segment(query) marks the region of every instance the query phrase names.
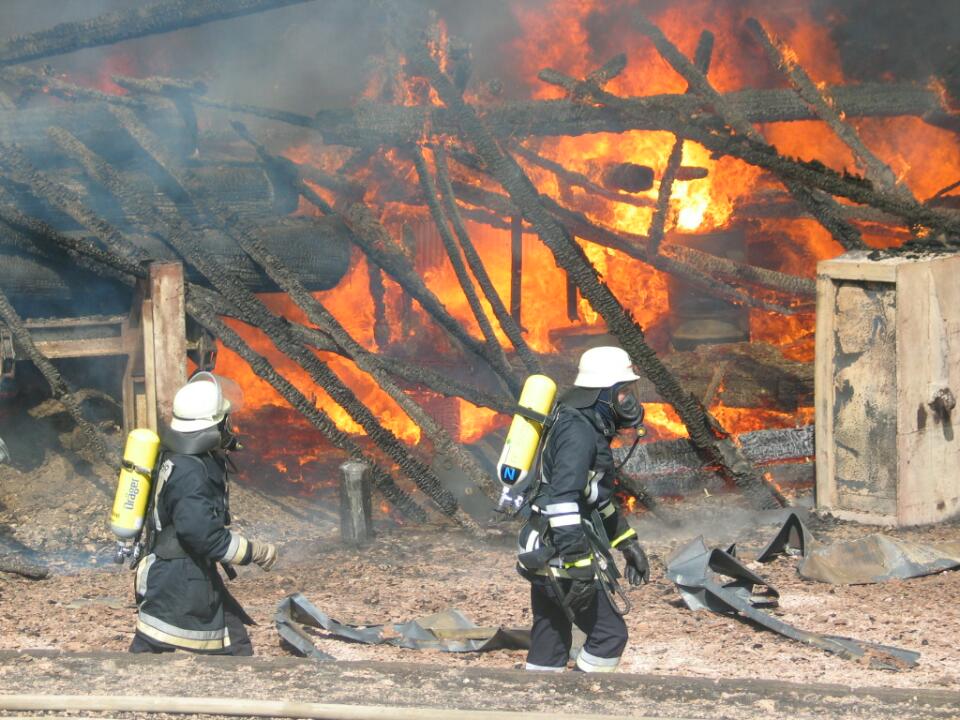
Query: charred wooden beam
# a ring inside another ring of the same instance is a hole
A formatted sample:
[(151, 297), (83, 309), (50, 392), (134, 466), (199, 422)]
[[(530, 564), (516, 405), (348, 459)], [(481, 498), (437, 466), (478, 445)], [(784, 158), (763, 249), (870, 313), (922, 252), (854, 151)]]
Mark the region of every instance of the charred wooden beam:
[[(82, 102), (58, 106), (27, 108), (12, 110), (0, 110), (0, 142), (17, 145), (35, 165), (44, 169), (62, 166), (65, 160), (56, 149), (51, 147), (46, 133), (51, 126), (63, 127), (113, 162), (120, 164), (128, 162), (136, 156), (136, 147), (123, 139), (109, 111), (110, 104)], [(145, 101), (142, 117), (158, 134), (162, 135), (173, 152), (183, 156), (189, 155), (195, 147), (195, 139), (180, 114), (168, 99)]]
[(514, 394), (519, 394), (520, 386), (519, 380), (515, 375), (496, 336), (489, 318), (481, 303), (455, 237), (451, 231), (437, 197), (437, 190), (420, 147), (416, 145), (410, 149), (422, 192), (461, 288), (485, 339), (485, 358), (503, 379)]
[(511, 241), (511, 280), (510, 313), (519, 327), (522, 322), (522, 288), (523, 266), (523, 218), (519, 213), (512, 215), (510, 223)]
[[(19, 86), (31, 92), (43, 92), (68, 101), (93, 101), (103, 103), (115, 103), (138, 109), (143, 109), (147, 105), (142, 99), (107, 93), (91, 88), (67, 82), (51, 74), (40, 72), (24, 67), (0, 69), (0, 78), (6, 81)], [(15, 107), (5, 109), (15, 109)]]
[(368, 285), (374, 308), (374, 317), (373, 338), (378, 348), (386, 348), (390, 342), (390, 325), (387, 318), (385, 298), (386, 290), (384, 283), (383, 271), (372, 263), (367, 261)]
[(49, 577), (50, 573), (48, 568), (27, 561), (19, 555), (5, 555), (0, 557), (0, 573), (15, 574), (33, 580), (40, 580)]
[(88, 20), (62, 23), (44, 31), (11, 37), (0, 43), (0, 66), (13, 65), (72, 52), (85, 48), (108, 45), (123, 41), (270, 10), (309, 1), (305, 0), (167, 0), (125, 10), (110, 12)]
[[(754, 18), (747, 18), (746, 25), (764, 49), (772, 65), (782, 70), (800, 96), (852, 151), (856, 160), (866, 172), (866, 177), (888, 191), (897, 190), (898, 184), (893, 171), (865, 145), (854, 127), (845, 121), (842, 115), (836, 110), (833, 99), (826, 91), (819, 89), (797, 60), (796, 55), (783, 41), (768, 34), (761, 24)], [(910, 192), (901, 186), (900, 192)]]
[[(654, 130), (676, 132), (683, 129), (686, 120), (701, 111), (701, 100), (692, 96), (669, 94), (634, 98), (619, 106), (575, 103), (567, 100), (522, 101), (504, 103), (485, 110), (481, 116), (492, 134), (504, 138), (520, 138), (530, 136), (574, 136), (602, 132), (620, 133), (632, 130)], [(273, 111), (260, 112), (275, 119), (317, 129), (328, 144), (355, 146), (400, 146), (418, 141), (426, 125), (439, 134), (451, 135), (456, 133), (455, 119), (448, 109), (361, 103), (355, 108), (319, 111), (316, 116), (293, 116)], [(904, 84), (863, 84), (852, 86), (834, 86), (826, 89), (834, 99), (838, 110), (848, 117), (913, 115), (928, 119), (938, 119), (949, 115), (936, 91), (920, 85)], [(752, 123), (782, 122), (818, 119), (805, 102), (789, 89), (739, 91), (724, 94), (727, 103)], [(231, 106), (232, 111), (248, 112), (257, 108)]]
[[(120, 202), (125, 202), (133, 215), (154, 226), (164, 228), (166, 237), (184, 258), (193, 265), (223, 293), (227, 300), (267, 335), (282, 352), (299, 364), (319, 383), (327, 388), (334, 383), (324, 384), (331, 372), (293, 336), (287, 334), (286, 325), (282, 319), (270, 313), (253, 294), (246, 290), (227, 269), (220, 268), (212, 258), (201, 247), (191, 243), (189, 230), (176, 217), (161, 217), (157, 211), (129, 192), (119, 175), (105, 162), (67, 132), (56, 129), (50, 132), (53, 140), (68, 154), (83, 165), (92, 178), (102, 183)], [(306, 416), (324, 433), (335, 427), (330, 419), (317, 414), (311, 403), (312, 412)], [(259, 367), (266, 372), (270, 369), (261, 363)], [(137, 122), (127, 117), (122, 119), (130, 123)], [(334, 442), (337, 435), (328, 435)], [(97, 228), (104, 224), (102, 219)], [(244, 346), (238, 346), (238, 353)], [(303, 409), (295, 404), (295, 409)]]
[[(705, 463), (696, 446), (688, 438), (640, 444), (623, 468), (628, 475), (641, 480), (682, 472), (709, 469), (710, 465)], [(814, 429), (812, 425), (793, 429), (765, 430), (744, 433), (739, 436), (738, 441), (749, 460), (760, 465), (807, 459), (814, 456)], [(613, 451), (617, 461), (623, 461), (629, 448), (618, 448)]]
[[(789, 219), (813, 216), (788, 194), (763, 193), (764, 197), (752, 198), (744, 204), (737, 207), (736, 213), (738, 217), (749, 218), (772, 218)], [(841, 216), (851, 222), (880, 224), (885, 225), (896, 225), (901, 222), (896, 216), (868, 206), (856, 205), (840, 205), (839, 210)]]
[[(678, 135), (671, 150), (663, 176), (661, 180), (656, 204), (656, 208), (648, 233), (649, 238), (647, 252), (653, 254), (658, 254), (665, 230), (670, 198), (672, 194), (672, 187), (680, 169), (683, 153), (684, 139), (682, 135)], [(712, 33), (705, 31), (701, 34), (695, 54), (695, 67), (705, 76), (709, 68), (714, 42), (714, 37)]]
[[(396, 436), (381, 423), (332, 370), (291, 335), (282, 320), (268, 311), (253, 294), (248, 292), (231, 276), (211, 264), (211, 259), (197, 252), (197, 248), (182, 242), (177, 247), (228, 299), (246, 314), (257, 320), (256, 325), (266, 333), (276, 345), (293, 359), (365, 430), (372, 441), (450, 517), (465, 528), (476, 534), (483, 534), (475, 522), (459, 508), (456, 499), (442, 485), (431, 469), (412, 455)], [(309, 303), (313, 299), (292, 274), (267, 252), (246, 223), (230, 214), (210, 198), (197, 195), (202, 186), (193, 181), (189, 172), (177, 167), (157, 139), (132, 113), (117, 107), (114, 111), (120, 124), (178, 188), (179, 193), (189, 197), (198, 210), (216, 219), (221, 230), (233, 237), (278, 285), (293, 295), (295, 300), (310, 316), (318, 309), (319, 303)], [(112, 193), (123, 196), (124, 190), (110, 174), (108, 168), (100, 162), (92, 171), (111, 188)], [(180, 236), (183, 230), (172, 226), (171, 236)]]
[(111, 455), (103, 438), (94, 425), (84, 417), (80, 404), (74, 397), (71, 389), (57, 369), (37, 347), (19, 315), (11, 304), (5, 293), (0, 288), (0, 318), (11, 333), (16, 344), (39, 371), (47, 382), (54, 398), (61, 402), (79, 429), (84, 442), (88, 446), (92, 457), (112, 465), (108, 459)]
[(337, 427), (331, 418), (298, 390), (285, 378), (262, 356), (258, 354), (234, 331), (217, 317), (219, 309), (206, 303), (200, 296), (190, 293), (187, 300), (188, 313), (230, 349), (238, 354), (258, 376), (267, 381), (293, 408), (299, 412), (335, 446), (346, 452), (354, 459), (370, 464), (372, 480), (377, 488), (389, 502), (407, 517), (418, 522), (426, 522), (427, 514), (407, 493), (397, 486), (390, 474), (377, 463), (371, 461), (351, 437)]
[(418, 43), (412, 49), (412, 70), (428, 79), (446, 106), (454, 114), (463, 136), (484, 160), (491, 173), (504, 187), (525, 216), (533, 223), (545, 244), (550, 248), (559, 265), (573, 278), (583, 295), (604, 319), (609, 329), (657, 388), (663, 398), (676, 409), (698, 448), (723, 468), (724, 472), (759, 505), (784, 504), (786, 500), (773, 488), (769, 487), (762, 476), (696, 400), (687, 394), (645, 341), (643, 331), (600, 278), (580, 247), (575, 243), (567, 230), (542, 205), (536, 188), (513, 158), (501, 152), (494, 138), (471, 106), (465, 102), (422, 45)]
[(524, 339), (518, 322), (507, 310), (499, 294), (494, 286), (462, 220), (450, 179), (445, 150), (441, 144), (434, 149), (438, 181), (446, 214), (452, 225), (471, 271), (483, 291), (488, 302), (504, 333), (512, 343), (518, 355), (529, 373), (540, 373), (541, 369), (539, 361)]
[(676, 243), (661, 247), (661, 253), (710, 274), (728, 278), (737, 282), (769, 289), (803, 300), (815, 298), (816, 286), (815, 280), (735, 261)]
[(115, 84), (133, 93), (163, 95), (171, 95), (184, 94), (189, 95), (206, 93), (207, 89), (206, 83), (200, 80), (188, 80), (155, 76), (144, 78), (138, 78), (120, 75), (113, 75), (112, 79)]

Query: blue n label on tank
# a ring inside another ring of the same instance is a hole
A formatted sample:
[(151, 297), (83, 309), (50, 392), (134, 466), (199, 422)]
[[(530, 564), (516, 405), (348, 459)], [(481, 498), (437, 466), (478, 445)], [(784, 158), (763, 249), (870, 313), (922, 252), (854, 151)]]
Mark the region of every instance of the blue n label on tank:
[(501, 468), (500, 477), (502, 482), (506, 484), (511, 484), (517, 481), (520, 474), (520, 470), (521, 469), (509, 466), (504, 466)]

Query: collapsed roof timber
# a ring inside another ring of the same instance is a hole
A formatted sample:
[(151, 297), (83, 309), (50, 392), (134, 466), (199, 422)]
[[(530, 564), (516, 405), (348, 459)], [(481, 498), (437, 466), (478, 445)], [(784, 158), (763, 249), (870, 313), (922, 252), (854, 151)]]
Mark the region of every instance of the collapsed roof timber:
[[(439, 452), (451, 454), (475, 486), (490, 497), (495, 491), (487, 473), (402, 386), (410, 382), (507, 412), (524, 373), (539, 371), (548, 360), (529, 347), (519, 324), (499, 296), (464, 226), (463, 218), (537, 234), (584, 298), (643, 370), (654, 391), (676, 409), (700, 455), (763, 507), (785, 499), (649, 345), (639, 324), (598, 273), (574, 237), (616, 249), (728, 302), (784, 314), (810, 311), (813, 281), (690, 248), (661, 246), (685, 140), (698, 142), (716, 156), (731, 156), (770, 172), (787, 188), (752, 211), (812, 216), (846, 249), (865, 247), (859, 224), (866, 220), (901, 227), (923, 243), (954, 247), (960, 216), (937, 198), (922, 204), (861, 141), (850, 117), (912, 115), (955, 132), (958, 120), (936, 88), (902, 83), (828, 87), (817, 86), (782, 44), (754, 20), (749, 29), (793, 88), (719, 93), (708, 78), (713, 36), (705, 30), (693, 63), (642, 15), (633, 21), (690, 87), (686, 94), (623, 98), (605, 89), (626, 67), (621, 55), (580, 79), (545, 67), (539, 78), (566, 91), (565, 99), (479, 104), (463, 95), (470, 60), (461, 54), (444, 70), (420, 36), (396, 39), (408, 63), (398, 71), (427, 82), (439, 101), (414, 107), (371, 102), (306, 116), (285, 110), (240, 105), (208, 96), (201, 82), (165, 78), (115, 78), (128, 94), (114, 96), (20, 66), (26, 61), (283, 6), (307, 0), (206, 0), (194, 3), (157, 3), (144, 13), (117, 13), (8, 41), (0, 47), (0, 76), (15, 95), (0, 95), (0, 255), (0, 316), (85, 431), (89, 442), (102, 448), (96, 429), (87, 423), (56, 370), (33, 344), (21, 316), (30, 300), (77, 305), (92, 283), (123, 294), (150, 259), (180, 257), (189, 268), (188, 314), (241, 357), (336, 446), (353, 457), (365, 455), (357, 443), (218, 316), (236, 317), (258, 328), (362, 427), (378, 448), (373, 477), (383, 494), (404, 513), (421, 520), (426, 514), (393, 480), (390, 463), (411, 479), (440, 510), (474, 533), (482, 532), (439, 479), (309, 348), (318, 345), (352, 359), (409, 415)], [(346, 270), (350, 245), (412, 296), (463, 352), (480, 358), (500, 382), (486, 392), (367, 350), (311, 292), (336, 285)], [(589, 219), (565, 188), (576, 186), (588, 196), (631, 198), (624, 190), (610, 190), (538, 154), (528, 137), (665, 129), (676, 136), (647, 237), (613, 230)], [(233, 124), (245, 155), (229, 158), (190, 157), (203, 145), (197, 125), (197, 108), (241, 116), (255, 116), (307, 128), (326, 143), (354, 147), (354, 158), (332, 173), (275, 155), (240, 123)], [(382, 221), (377, 201), (398, 199), (428, 208), (484, 337), (480, 341), (445, 308)], [(755, 123), (819, 119), (834, 129), (866, 172), (864, 179), (782, 155), (763, 138)], [(400, 182), (391, 196), (367, 189), (358, 168), (372, 157), (389, 151), (414, 164), (417, 183)], [(320, 333), (289, 322), (270, 311), (254, 293), (278, 288), (287, 293)], [(540, 192), (529, 177), (529, 165), (547, 169), (558, 180), (560, 199)], [(303, 199), (323, 217), (276, 220)], [(19, 103), (40, 93), (69, 103), (21, 108)], [(509, 355), (497, 340), (495, 322), (514, 346)], [(308, 252), (307, 237), (325, 247), (323, 254)], [(494, 313), (488, 318), (481, 294)]]

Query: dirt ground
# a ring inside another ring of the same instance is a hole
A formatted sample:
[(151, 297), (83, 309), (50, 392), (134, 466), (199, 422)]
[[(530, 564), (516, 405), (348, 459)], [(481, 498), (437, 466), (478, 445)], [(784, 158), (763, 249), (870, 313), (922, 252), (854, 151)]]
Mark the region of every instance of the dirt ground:
[[(922, 653), (918, 668), (897, 672), (873, 670), (730, 618), (687, 610), (664, 574), (663, 561), (677, 546), (702, 533), (710, 546), (737, 543), (746, 557), (770, 538), (783, 517), (783, 512), (753, 513), (733, 494), (706, 496), (670, 506), (667, 511), (683, 525), (669, 529), (648, 513), (631, 516), (654, 564), (651, 584), (630, 591), (635, 609), (627, 618), (631, 638), (620, 669), (629, 672), (711, 678), (750, 678), (872, 686), (960, 689), (960, 607), (953, 601), (960, 590), (960, 573), (949, 571), (927, 577), (876, 585), (836, 586), (805, 581), (797, 575), (794, 559), (783, 558), (756, 569), (782, 593), (777, 616), (803, 629), (907, 648)], [(249, 535), (279, 541), (282, 559), (270, 574), (254, 567), (242, 568), (230, 588), (258, 623), (251, 633), (259, 656), (285, 656), (271, 619), (278, 601), (300, 590), (319, 608), (342, 622), (370, 624), (404, 621), (455, 606), (480, 625), (529, 626), (528, 585), (515, 573), (513, 529), (508, 525), (500, 539), (483, 546), (449, 526), (401, 527), (381, 516), (374, 544), (360, 552), (340, 545), (332, 497), (271, 496), (237, 483), (232, 498), (238, 525)], [(50, 579), (35, 581), (0, 573), (0, 650), (51, 649), (70, 651), (125, 650), (135, 622), (131, 571), (111, 563), (112, 541), (105, 524), (108, 498), (89, 481), (76, 475), (64, 455), (53, 455), (30, 475), (7, 466), (0, 468), (0, 529), (7, 554), (17, 548), (54, 571)], [(524, 652), (503, 650), (480, 654), (443, 654), (319, 639), (317, 647), (341, 660), (417, 662), (462, 667), (513, 668), (524, 662)], [(854, 538), (877, 529), (810, 515), (809, 526), (821, 540)], [(959, 539), (957, 523), (890, 532), (894, 536), (930, 541)], [(59, 476), (56, 486), (35, 481)]]
[[(654, 564), (651, 584), (630, 590), (634, 610), (626, 617), (631, 637), (620, 671), (688, 682), (830, 683), (849, 688), (917, 688), (928, 692), (960, 690), (960, 573), (952, 571), (905, 581), (859, 586), (836, 586), (805, 581), (796, 573), (796, 560), (787, 558), (751, 567), (781, 591), (777, 617), (802, 629), (902, 647), (922, 653), (917, 668), (895, 672), (875, 670), (728, 617), (686, 609), (662, 564), (675, 549), (701, 533), (710, 547), (737, 543), (741, 556), (750, 559), (773, 535), (785, 516), (784, 511), (754, 512), (734, 493), (696, 496), (664, 506), (673, 526), (642, 512), (630, 517)], [(252, 483), (234, 482), (231, 498), (236, 524), (248, 536), (277, 541), (282, 558), (270, 574), (255, 567), (241, 568), (230, 589), (258, 623), (251, 632), (258, 657), (294, 660), (281, 645), (272, 619), (278, 602), (291, 593), (302, 592), (319, 608), (341, 622), (364, 624), (401, 622), (456, 607), (480, 626), (529, 627), (528, 584), (514, 572), (515, 528), (509, 524), (494, 524), (502, 536), (482, 545), (447, 524), (405, 527), (378, 509), (376, 540), (361, 551), (340, 544), (335, 484), (337, 457), (325, 469), (331, 481), (307, 496), (295, 486), (272, 492)], [(39, 582), (0, 572), (0, 655), (3, 651), (124, 652), (131, 640), (135, 621), (131, 570), (112, 562), (113, 540), (106, 526), (112, 477), (92, 477), (66, 453), (47, 451), (29, 463), (0, 465), (0, 556), (15, 555), (50, 568), (52, 576)], [(357, 644), (321, 637), (316, 646), (345, 663), (412, 663), (424, 672), (495, 672), (523, 667), (524, 651), (450, 654)], [(809, 513), (812, 498), (803, 495), (795, 500), (814, 534), (822, 541), (850, 539), (880, 530)], [(886, 531), (891, 535), (918, 541), (960, 540), (960, 524), (953, 522), (922, 528)], [(9, 693), (20, 666), (0, 660), (0, 680)], [(191, 660), (167, 665), (172, 680), (191, 681)], [(59, 672), (49, 671), (61, 693), (72, 688)], [(69, 445), (69, 433), (60, 433), (61, 442)], [(72, 689), (87, 693), (88, 682)]]

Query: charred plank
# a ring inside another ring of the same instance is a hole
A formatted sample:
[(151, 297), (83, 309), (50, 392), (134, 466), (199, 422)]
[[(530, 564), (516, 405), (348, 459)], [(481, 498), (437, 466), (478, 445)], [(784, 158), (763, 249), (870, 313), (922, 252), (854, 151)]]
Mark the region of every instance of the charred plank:
[(131, 9), (111, 12), (83, 21), (62, 23), (44, 31), (11, 37), (0, 43), (0, 66), (13, 65), (72, 52), (84, 48), (108, 45), (122, 41), (176, 30), (306, 2), (311, 0), (168, 0), (164, 2), (155, 2), (145, 7), (137, 6)]

